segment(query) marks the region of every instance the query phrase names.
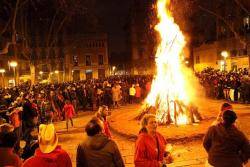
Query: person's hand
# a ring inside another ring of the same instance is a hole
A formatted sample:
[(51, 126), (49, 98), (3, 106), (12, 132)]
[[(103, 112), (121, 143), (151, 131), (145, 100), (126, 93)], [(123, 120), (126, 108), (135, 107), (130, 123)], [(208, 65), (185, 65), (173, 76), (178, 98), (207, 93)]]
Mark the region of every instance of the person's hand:
[(164, 162), (165, 160), (166, 164), (169, 164), (173, 163), (173, 159), (174, 160), (171, 154), (169, 154), (165, 157), (164, 158)]

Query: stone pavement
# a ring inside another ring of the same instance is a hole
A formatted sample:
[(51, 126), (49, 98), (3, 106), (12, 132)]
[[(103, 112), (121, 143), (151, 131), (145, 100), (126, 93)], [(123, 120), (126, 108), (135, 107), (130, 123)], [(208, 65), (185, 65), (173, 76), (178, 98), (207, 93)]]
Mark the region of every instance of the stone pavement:
[[(220, 106), (223, 101), (207, 100), (202, 102), (203, 104), (199, 109), (203, 116), (207, 118), (212, 118), (207, 121), (209, 123), (202, 123), (202, 125), (192, 126), (193, 127), (186, 126), (175, 128), (177, 127), (159, 127), (159, 129), (163, 128), (163, 131), (167, 133), (168, 135), (172, 135), (172, 139), (176, 139), (177, 140), (167, 141), (172, 144), (173, 148), (174, 163), (167, 166), (170, 167), (204, 167), (204, 164), (207, 158), (207, 155), (202, 146), (201, 136), (194, 138), (189, 133), (193, 131), (197, 131), (194, 135), (200, 134), (204, 133), (211, 122), (219, 110)], [(140, 107), (140, 105), (126, 105), (128, 106), (123, 106), (118, 109), (112, 110), (112, 114), (109, 119), (111, 127), (115, 131), (112, 131), (112, 137), (117, 143), (123, 157), (126, 167), (130, 167), (134, 166), (133, 162), (134, 150), (136, 136), (140, 127), (139, 123), (130, 118), (132, 118), (131, 111), (135, 115), (137, 114)], [(80, 143), (83, 136), (84, 127), (88, 120), (93, 116), (93, 112), (86, 112), (81, 114), (76, 118), (74, 118), (74, 128), (71, 128), (68, 133), (65, 128), (65, 121), (55, 123), (56, 130), (59, 136), (59, 142), (62, 146), (69, 154), (72, 160), (74, 166), (75, 166), (76, 152), (77, 145)], [(233, 104), (234, 108), (238, 114), (241, 125), (241, 129), (250, 137), (250, 125), (249, 121), (250, 115), (250, 105)], [(186, 134), (188, 138), (183, 138)], [(197, 130), (201, 130), (201, 133)]]
[[(173, 148), (174, 163), (167, 166), (174, 167), (182, 167), (186, 166), (193, 167), (204, 166), (207, 158), (207, 154), (203, 148), (202, 143), (202, 139), (205, 133), (210, 125), (217, 115), (221, 105), (224, 101), (205, 99), (201, 99), (197, 104), (200, 112), (205, 120), (200, 123), (201, 124), (177, 126), (172, 125), (168, 126), (159, 126), (158, 131), (162, 133), (166, 138), (168, 143), (172, 144)], [(110, 125), (112, 130), (117, 134), (131, 140), (135, 140), (140, 128), (140, 122), (133, 119), (139, 114), (141, 105), (131, 105), (123, 106), (113, 111), (110, 120)], [(240, 127), (249, 138), (250, 136), (250, 122), (249, 124), (250, 116), (250, 105), (237, 104), (233, 104), (233, 108), (237, 113)]]
[[(74, 127), (69, 129), (69, 132), (66, 131), (66, 128), (65, 121), (60, 122), (56, 122), (55, 125), (59, 139), (59, 143), (62, 147), (64, 149), (68, 152), (71, 159), (74, 167), (76, 166), (76, 152), (78, 144), (81, 143), (81, 140), (83, 137), (84, 128), (86, 124), (91, 118), (93, 116), (93, 112), (86, 112), (88, 113), (81, 114), (76, 118), (74, 118)], [(128, 139), (115, 134), (112, 134), (113, 140), (115, 140), (116, 141), (119, 148), (123, 157), (126, 167), (133, 167), (134, 144), (134, 140), (130, 140)]]

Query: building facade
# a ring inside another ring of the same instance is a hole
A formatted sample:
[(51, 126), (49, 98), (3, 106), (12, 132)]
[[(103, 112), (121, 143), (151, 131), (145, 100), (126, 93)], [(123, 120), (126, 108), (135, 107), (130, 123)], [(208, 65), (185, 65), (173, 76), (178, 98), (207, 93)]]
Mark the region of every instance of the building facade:
[[(217, 69), (225, 70), (230, 71), (232, 70), (237, 71), (238, 69), (242, 69), (246, 68), (249, 69), (249, 65), (250, 45), (249, 47), (250, 40), (247, 40), (247, 46), (243, 47), (241, 43), (235, 38), (230, 38), (222, 40), (221, 40), (208, 44), (204, 44), (198, 47), (194, 48), (193, 53), (194, 70), (197, 71), (201, 71), (205, 68), (210, 67)], [(224, 52), (228, 53), (227, 54), (226, 58), (223, 54), (223, 51)]]
[(1, 86), (13, 86), (15, 78), (17, 84), (30, 80), (32, 83), (47, 82), (58, 82), (73, 81), (96, 78), (96, 79), (101, 78), (107, 77), (109, 74), (108, 47), (107, 40), (107, 34), (103, 33), (94, 33), (92, 34), (80, 34), (72, 36), (64, 36), (59, 44), (52, 47), (47, 47), (44, 45), (40, 45), (40, 39), (37, 37), (34, 38), (31, 47), (29, 48), (29, 52), (28, 59), (20, 54), (19, 49), (21, 49), (21, 46), (17, 46), (17, 57), (15, 60), (17, 62), (17, 66), (14, 68), (10, 66), (10, 62), (13, 60), (13, 56), (7, 55), (12, 52), (10, 47), (7, 54), (1, 55), (0, 60), (0, 69), (4, 69), (6, 71), (1, 74), (2, 79)]
[(129, 44), (131, 59), (131, 74), (137, 75), (140, 74), (153, 74), (154, 72), (154, 64), (155, 42), (156, 44), (155, 37), (155, 32), (153, 28), (151, 27), (152, 25), (152, 19), (154, 12), (153, 14), (152, 7), (153, 2), (152, 0), (145, 2), (138, 0), (134, 0), (133, 3), (128, 23), (128, 40), (127, 40)]
[[(82, 80), (95, 78), (95, 79), (99, 78), (104, 78), (108, 76), (109, 74), (108, 48), (107, 38), (107, 34), (97, 34), (93, 35), (87, 34), (89, 35), (74, 36), (76, 37), (67, 38), (66, 44), (67, 44), (65, 55), (65, 68), (66, 69), (67, 80)], [(77, 38), (77, 41), (74, 40)]]

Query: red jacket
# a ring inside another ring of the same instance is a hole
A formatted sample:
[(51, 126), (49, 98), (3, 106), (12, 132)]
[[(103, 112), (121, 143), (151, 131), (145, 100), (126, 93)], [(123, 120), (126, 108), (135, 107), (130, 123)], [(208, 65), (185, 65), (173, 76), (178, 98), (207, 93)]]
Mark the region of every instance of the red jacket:
[(66, 118), (72, 118), (75, 113), (74, 108), (72, 104), (65, 104), (63, 109), (65, 113)]
[(39, 148), (35, 150), (35, 155), (28, 159), (24, 162), (23, 167), (72, 167), (71, 159), (70, 158), (67, 152), (64, 151), (61, 147), (62, 146), (57, 146), (55, 150), (53, 152), (49, 153), (42, 153)]
[[(160, 163), (163, 159), (164, 154), (166, 145), (166, 142), (164, 138), (160, 133), (156, 133), (156, 137), (155, 138), (146, 133), (140, 133), (136, 142), (135, 150), (135, 154), (134, 159), (135, 167), (159, 167), (159, 161)], [(157, 150), (158, 150), (156, 138), (157, 138), (159, 145), (159, 155)]]
[(138, 86), (135, 87), (136, 91), (135, 97), (140, 98), (141, 96), (141, 88)]
[(103, 133), (109, 138), (111, 138), (111, 133), (109, 128), (109, 124), (107, 120), (104, 120), (103, 123)]

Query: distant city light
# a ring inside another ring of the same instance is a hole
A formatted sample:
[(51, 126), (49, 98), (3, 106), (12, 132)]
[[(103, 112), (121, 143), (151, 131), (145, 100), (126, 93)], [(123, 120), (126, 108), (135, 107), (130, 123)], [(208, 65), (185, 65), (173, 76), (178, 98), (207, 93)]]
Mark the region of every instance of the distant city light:
[(222, 51), (221, 54), (222, 57), (227, 58), (229, 55), (227, 51)]
[(11, 67), (16, 67), (17, 66), (17, 62), (15, 61), (11, 61), (10, 64)]
[(5, 69), (0, 69), (0, 73), (5, 73)]

